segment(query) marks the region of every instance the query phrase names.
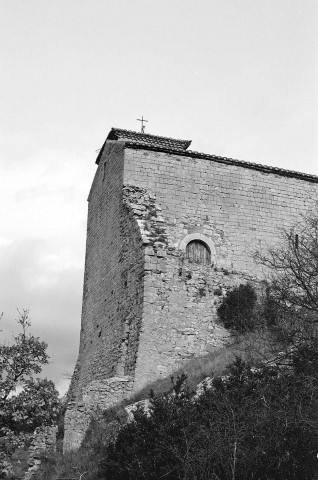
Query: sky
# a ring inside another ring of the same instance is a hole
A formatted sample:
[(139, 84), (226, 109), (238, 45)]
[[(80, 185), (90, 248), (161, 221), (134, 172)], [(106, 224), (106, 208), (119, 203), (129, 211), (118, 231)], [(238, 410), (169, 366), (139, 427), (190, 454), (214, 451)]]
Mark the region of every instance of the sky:
[(32, 323), (31, 332), (48, 343), (50, 363), (42, 373), (54, 381), (62, 394), (66, 389), (78, 354), (86, 233), (87, 197), (96, 167), (96, 154), (112, 126), (139, 131), (141, 114), (148, 120), (145, 132), (193, 141), (190, 149), (204, 152), (318, 175), (318, 1), (311, 0), (0, 0), (0, 180), (0, 309), (4, 314), (0, 324), (0, 341), (9, 343), (16, 332), (17, 309), (29, 309)]

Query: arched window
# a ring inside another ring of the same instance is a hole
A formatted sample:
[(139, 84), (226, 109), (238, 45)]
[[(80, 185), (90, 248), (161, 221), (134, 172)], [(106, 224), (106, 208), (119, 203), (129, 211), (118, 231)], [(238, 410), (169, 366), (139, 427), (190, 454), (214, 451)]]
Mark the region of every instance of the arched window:
[(187, 244), (186, 249), (186, 258), (193, 262), (204, 264), (210, 264), (211, 262), (211, 253), (209, 247), (203, 242), (199, 240), (192, 240)]

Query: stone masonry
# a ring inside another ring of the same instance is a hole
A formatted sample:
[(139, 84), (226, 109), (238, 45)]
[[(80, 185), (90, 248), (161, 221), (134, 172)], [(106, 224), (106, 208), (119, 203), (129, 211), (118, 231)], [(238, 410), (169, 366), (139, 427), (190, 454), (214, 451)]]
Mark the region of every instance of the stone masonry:
[[(86, 257), (80, 346), (79, 353), (69, 392), (69, 402), (65, 423), (64, 449), (76, 448), (81, 444), (90, 421), (97, 409), (105, 409), (130, 396), (157, 379), (169, 375), (194, 357), (206, 355), (226, 343), (230, 333), (217, 321), (216, 307), (222, 294), (229, 288), (252, 278), (261, 278), (262, 273), (253, 261), (253, 253), (257, 250), (266, 251), (269, 246), (278, 245), (281, 240), (282, 229), (297, 225), (297, 220), (318, 205), (318, 177), (200, 153), (187, 150), (191, 142), (143, 134), (112, 128), (96, 161), (98, 166), (89, 196)], [(209, 262), (200, 263), (186, 256), (187, 244), (198, 240), (209, 252)]]

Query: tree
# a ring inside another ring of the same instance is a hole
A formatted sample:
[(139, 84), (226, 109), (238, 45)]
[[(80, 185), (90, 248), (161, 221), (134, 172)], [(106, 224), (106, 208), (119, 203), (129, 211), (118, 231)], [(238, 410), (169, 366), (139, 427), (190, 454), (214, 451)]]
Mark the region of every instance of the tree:
[(316, 215), (312, 214), (302, 218), (302, 222), (298, 224), (288, 231), (283, 230), (284, 242), (280, 248), (270, 249), (266, 256), (258, 255), (258, 259), (271, 270), (271, 282), (272, 290), (278, 300), (287, 303), (292, 306), (305, 308), (309, 312), (313, 312), (318, 315), (318, 210)]
[[(34, 379), (34, 374), (40, 373), (43, 365), (48, 364), (47, 344), (28, 332), (31, 325), (28, 309), (19, 313), (17, 321), (22, 331), (14, 337), (12, 345), (0, 344), (0, 466), (4, 457), (11, 454), (18, 446), (23, 446), (31, 437), (36, 427), (44, 425), (52, 425), (57, 421), (60, 411), (60, 404), (54, 383), (46, 379)], [(18, 386), (22, 390), (17, 394)]]
[(256, 261), (266, 267), (269, 274), (268, 279), (267, 300), (270, 307), (271, 319), (281, 333), (283, 332), (288, 341), (294, 343), (306, 341), (313, 336), (317, 336), (318, 318), (318, 210), (301, 218), (299, 223), (289, 230), (283, 230), (283, 243), (280, 247), (271, 249), (265, 254), (256, 253), (255, 257)]
[(32, 375), (41, 372), (42, 366), (48, 363), (47, 344), (27, 332), (31, 325), (29, 318), (29, 310), (23, 310), (21, 314), (19, 310), (17, 322), (22, 328), (22, 332), (14, 337), (14, 343), (11, 345), (0, 345), (0, 402), (6, 401), (10, 394), (14, 392), (19, 385), (23, 386), (28, 379), (32, 378)]
[(53, 382), (46, 379), (30, 379), (25, 382), (24, 388), (22, 392), (6, 401), (0, 414), (2, 422), (2, 428), (6, 427), (16, 434), (23, 433), (33, 433), (36, 427), (51, 425), (57, 420), (60, 410), (60, 403), (58, 397), (58, 393)]

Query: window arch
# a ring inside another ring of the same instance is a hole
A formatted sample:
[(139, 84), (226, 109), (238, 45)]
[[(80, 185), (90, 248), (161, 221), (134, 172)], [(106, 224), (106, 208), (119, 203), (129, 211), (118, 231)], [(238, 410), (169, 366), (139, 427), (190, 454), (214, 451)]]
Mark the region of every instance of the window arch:
[[(188, 251), (190, 256), (193, 255), (189, 252), (197, 250), (204, 252), (207, 250), (207, 253), (202, 253), (204, 259), (204, 263), (211, 265), (215, 263), (216, 259), (216, 251), (215, 246), (212, 240), (208, 237), (200, 232), (195, 232), (197, 233), (192, 233), (185, 236), (179, 243), (179, 249), (184, 252), (186, 258), (189, 258)], [(200, 243), (192, 244), (193, 241)], [(201, 254), (198, 253), (199, 258), (203, 258), (199, 256), (201, 255)], [(194, 258), (196, 255), (194, 252)]]
[(196, 239), (191, 241), (186, 245), (186, 258), (190, 261), (197, 263), (206, 264), (210, 264), (211, 262), (211, 252), (209, 248), (203, 241)]

